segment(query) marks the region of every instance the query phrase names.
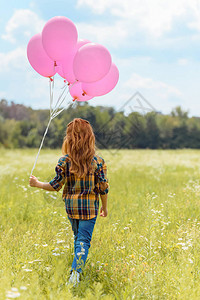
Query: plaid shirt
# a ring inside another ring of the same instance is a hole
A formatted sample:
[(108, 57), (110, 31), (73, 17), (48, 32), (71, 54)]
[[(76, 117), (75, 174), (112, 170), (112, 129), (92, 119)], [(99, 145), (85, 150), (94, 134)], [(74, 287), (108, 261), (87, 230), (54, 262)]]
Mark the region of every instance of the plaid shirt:
[(55, 169), (57, 175), (48, 183), (58, 192), (64, 184), (63, 194), (62, 198), (65, 203), (66, 211), (69, 217), (75, 219), (91, 219), (98, 215), (99, 205), (99, 194), (107, 194), (109, 190), (109, 183), (107, 189), (102, 189), (102, 183), (104, 182), (108, 183), (107, 174), (107, 167), (104, 159), (97, 155), (93, 156), (93, 163), (95, 163), (95, 173), (89, 173), (83, 177), (79, 178), (74, 174), (69, 172), (70, 166), (70, 160), (68, 154), (60, 158), (57, 165)]

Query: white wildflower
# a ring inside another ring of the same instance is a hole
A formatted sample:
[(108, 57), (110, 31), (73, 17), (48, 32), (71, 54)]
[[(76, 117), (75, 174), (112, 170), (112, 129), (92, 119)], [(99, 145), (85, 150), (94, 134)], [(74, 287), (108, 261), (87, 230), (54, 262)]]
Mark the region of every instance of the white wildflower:
[(36, 260), (33, 261), (35, 262), (39, 262), (44, 261), (40, 259), (36, 259)]
[(60, 249), (57, 247), (51, 251), (56, 251)]
[(57, 244), (65, 242), (65, 240), (57, 240)]
[(11, 298), (16, 298), (20, 296), (21, 295), (17, 290), (16, 292), (12, 291), (7, 291), (6, 296), (6, 297)]
[(11, 291), (16, 292), (18, 292), (18, 288), (13, 287), (12, 289), (11, 287)]
[(85, 255), (85, 252), (78, 252), (77, 254), (78, 256), (83, 255)]
[(188, 247), (182, 247), (182, 250), (188, 250)]

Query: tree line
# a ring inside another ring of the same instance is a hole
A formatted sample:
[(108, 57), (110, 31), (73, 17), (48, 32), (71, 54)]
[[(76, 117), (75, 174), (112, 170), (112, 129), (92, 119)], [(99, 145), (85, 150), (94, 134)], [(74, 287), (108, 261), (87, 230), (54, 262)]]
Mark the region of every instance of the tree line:
[[(91, 123), (96, 137), (96, 144), (98, 148), (119, 149), (134, 149), (138, 148), (163, 149), (192, 148), (200, 148), (200, 117), (188, 117), (188, 111), (183, 111), (180, 106), (175, 107), (169, 115), (160, 114), (153, 112), (149, 112), (144, 115), (138, 112), (132, 112), (127, 116), (121, 111), (117, 111), (112, 107), (99, 106), (93, 107), (87, 102), (76, 102), (76, 105), (71, 105), (52, 121), (44, 143), (44, 147), (49, 148), (56, 148), (61, 147), (65, 133), (67, 124), (75, 117), (86, 119)], [(0, 102), (0, 146), (6, 148), (38, 148), (48, 122), (49, 114), (49, 110), (45, 109), (35, 110), (29, 107), (2, 99)]]

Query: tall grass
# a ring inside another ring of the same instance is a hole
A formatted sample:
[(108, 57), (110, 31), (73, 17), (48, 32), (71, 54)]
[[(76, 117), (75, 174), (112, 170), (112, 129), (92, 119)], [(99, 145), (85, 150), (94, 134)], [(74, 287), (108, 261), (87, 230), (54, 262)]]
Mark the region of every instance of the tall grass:
[[(84, 269), (84, 275), (78, 288), (64, 285), (68, 279), (73, 257), (73, 234), (66, 214), (61, 192), (50, 193), (32, 188), (28, 186), (28, 180), (37, 150), (1, 150), (0, 163), (0, 212), (0, 299), (80, 299), (200, 299), (200, 184), (200, 150), (131, 150), (109, 151), (103, 150), (99, 152), (107, 163), (110, 186), (108, 201), (108, 218), (102, 218), (98, 216), (93, 235), (87, 262)], [(42, 150), (34, 173), (40, 180), (48, 181), (55, 176), (54, 169), (58, 159), (61, 155), (59, 150)]]

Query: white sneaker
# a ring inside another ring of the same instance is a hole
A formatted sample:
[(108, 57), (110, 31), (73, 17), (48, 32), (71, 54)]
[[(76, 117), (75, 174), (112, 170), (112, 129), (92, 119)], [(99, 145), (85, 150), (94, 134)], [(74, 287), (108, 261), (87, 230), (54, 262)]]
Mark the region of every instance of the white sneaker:
[(79, 277), (80, 279), (80, 273), (74, 270), (71, 275), (68, 282), (67, 281), (66, 285), (71, 284), (73, 284), (73, 286), (79, 285), (78, 284), (80, 281)]

